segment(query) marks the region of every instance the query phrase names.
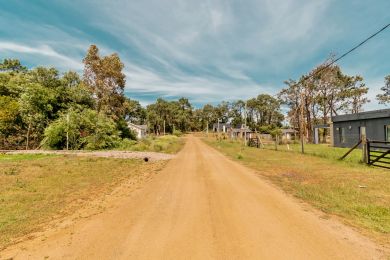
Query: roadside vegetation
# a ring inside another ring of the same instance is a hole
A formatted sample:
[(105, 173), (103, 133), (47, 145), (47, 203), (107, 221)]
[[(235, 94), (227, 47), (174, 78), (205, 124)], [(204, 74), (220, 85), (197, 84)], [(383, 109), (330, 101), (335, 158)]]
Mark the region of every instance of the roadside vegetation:
[[(308, 154), (303, 155), (297, 152), (279, 151), (268, 149), (260, 149), (249, 147), (245, 147), (239, 142), (227, 140), (217, 140), (211, 137), (203, 139), (207, 143), (232, 158), (256, 170), (258, 174), (270, 180), (288, 193), (311, 204), (325, 213), (336, 216), (346, 223), (358, 228), (364, 233), (387, 245), (390, 243), (390, 171), (371, 167), (355, 162), (361, 155), (357, 153), (353, 154), (350, 160), (346, 162), (335, 159), (346, 150), (344, 149), (330, 148), (322, 145), (318, 146), (306, 146)], [(293, 149), (298, 150), (294, 145)]]
[(73, 213), (78, 209), (83, 207), (89, 202), (110, 193), (116, 187), (125, 180), (130, 180), (136, 185), (149, 175), (157, 172), (166, 164), (161, 161), (144, 163), (140, 160), (101, 158), (92, 158), (69, 156), (32, 154), (21, 154), (17, 155), (0, 155), (0, 249), (17, 239), (36, 231), (41, 231), (51, 221)]
[[(138, 125), (147, 125), (149, 129), (149, 134), (157, 136), (168, 134), (179, 135), (193, 129), (193, 108), (188, 99), (182, 98), (176, 101), (166, 101), (160, 98), (155, 103), (143, 108), (138, 101), (126, 97), (124, 93), (125, 83), (124, 65), (117, 54), (101, 56), (97, 47), (92, 44), (83, 60), (84, 66), (84, 74), (80, 75), (72, 70), (61, 74), (56, 68), (46, 67), (26, 68), (17, 59), (6, 59), (0, 62), (0, 150), (28, 149), (81, 150), (91, 150), (114, 149), (129, 146), (128, 144), (137, 142), (135, 133), (128, 127), (128, 122)], [(162, 150), (167, 138), (163, 138), (154, 145), (151, 150)], [(140, 142), (135, 148), (145, 150), (148, 144), (158, 139), (152, 139)]]
[(161, 152), (165, 153), (174, 154), (178, 152), (183, 147), (184, 143), (183, 138), (172, 135), (168, 135), (164, 136), (153, 136), (142, 139), (138, 141), (130, 140), (126, 140), (120, 143), (120, 145), (116, 148), (117, 150), (138, 151), (142, 151)]
[[(307, 142), (312, 142), (313, 126), (317, 124), (327, 124), (332, 116), (345, 112), (354, 113), (361, 112), (362, 106), (369, 101), (366, 96), (368, 89), (365, 85), (362, 77), (358, 75), (352, 76), (344, 74), (338, 65), (327, 66), (332, 62), (332, 57), (296, 82), (290, 80), (285, 82), (286, 86), (277, 96), (261, 93), (257, 96), (247, 100), (223, 101), (216, 105), (206, 104), (202, 107), (196, 109), (188, 98), (182, 97), (176, 100), (167, 100), (160, 98), (143, 108), (139, 101), (129, 98), (125, 93), (126, 78), (124, 71), (124, 65), (117, 54), (101, 55), (97, 46), (91, 45), (83, 60), (84, 68), (82, 74), (72, 71), (62, 72), (52, 67), (44, 67), (26, 68), (18, 59), (5, 59), (0, 62), (0, 149), (51, 149), (90, 150), (113, 149), (128, 145), (131, 140), (135, 140), (135, 133), (128, 127), (128, 122), (138, 125), (147, 125), (148, 133), (156, 136), (197, 131), (212, 130), (218, 122), (233, 128), (240, 128), (244, 125), (252, 131), (271, 135), (283, 126), (284, 121), (290, 122), (288, 127), (300, 130)], [(377, 98), (382, 103), (388, 103), (390, 90), (389, 77), (385, 77), (385, 85)], [(282, 112), (281, 106), (287, 106), (289, 109), (286, 117)], [(322, 136), (326, 138), (327, 133), (325, 129)]]
[[(329, 159), (333, 160), (337, 160), (343, 156), (347, 152), (351, 149), (349, 148), (332, 147), (328, 144), (304, 144), (304, 150), (305, 154)], [(357, 164), (362, 163), (362, 150), (358, 149), (354, 149), (342, 162), (348, 162), (352, 164)], [(277, 151), (297, 153), (301, 153), (301, 144), (294, 143), (292, 144), (281, 144), (277, 145)], [(264, 149), (275, 150), (275, 145), (270, 143), (262, 145)]]

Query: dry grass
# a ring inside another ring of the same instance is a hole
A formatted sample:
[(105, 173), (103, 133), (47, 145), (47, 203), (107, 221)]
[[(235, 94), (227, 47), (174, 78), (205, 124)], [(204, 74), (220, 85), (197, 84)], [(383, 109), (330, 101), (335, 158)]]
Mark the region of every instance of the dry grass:
[(184, 145), (184, 141), (183, 138), (172, 135), (168, 135), (164, 136), (150, 136), (146, 138), (142, 139), (138, 141), (133, 141), (127, 140), (122, 142), (118, 148), (119, 150), (138, 151), (143, 151), (147, 152), (148, 151), (166, 153), (170, 154), (174, 154), (181, 150)]
[(342, 162), (335, 159), (340, 152), (325, 146), (319, 146), (315, 148), (321, 156), (303, 155), (298, 153), (246, 147), (239, 143), (226, 140), (218, 141), (214, 138), (207, 138), (206, 142), (232, 158), (258, 171), (259, 174), (266, 177), (289, 193), (311, 204), (326, 213), (338, 216), (345, 222), (357, 228), (386, 245), (390, 245), (390, 170), (369, 167), (357, 162), (350, 161)]
[(88, 158), (69, 156), (35, 155), (29, 154), (25, 155), (0, 155), (0, 249), (18, 238), (33, 232), (42, 230), (43, 224), (53, 219), (72, 213), (75, 209), (83, 207), (87, 202), (110, 192), (125, 179), (132, 179), (136, 182), (142, 180), (144, 174), (158, 171), (163, 166), (164, 162), (145, 163), (140, 160), (131, 160), (100, 158)]

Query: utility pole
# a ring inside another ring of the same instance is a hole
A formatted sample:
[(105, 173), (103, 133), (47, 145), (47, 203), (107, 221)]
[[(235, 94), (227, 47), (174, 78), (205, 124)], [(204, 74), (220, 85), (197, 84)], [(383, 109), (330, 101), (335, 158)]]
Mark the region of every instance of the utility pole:
[(163, 122), (163, 133), (165, 137), (166, 132), (165, 131), (166, 127), (165, 126), (165, 119)]
[(209, 122), (207, 120), (207, 126), (206, 130), (207, 136), (208, 138), (209, 128)]
[(247, 139), (246, 141), (247, 137), (246, 133), (247, 125), (247, 101), (245, 101), (245, 105), (244, 118), (244, 146), (248, 145), (247, 144)]
[(67, 115), (67, 126), (66, 141), (66, 150), (70, 149), (69, 148), (69, 112)]
[(304, 105), (303, 100), (303, 93), (301, 90), (301, 109), (300, 114), (301, 118), (300, 127), (300, 131), (301, 147), (301, 153), (304, 154), (304, 136), (303, 132), (304, 124), (303, 122), (304, 118), (303, 107), (304, 109), (303, 103)]

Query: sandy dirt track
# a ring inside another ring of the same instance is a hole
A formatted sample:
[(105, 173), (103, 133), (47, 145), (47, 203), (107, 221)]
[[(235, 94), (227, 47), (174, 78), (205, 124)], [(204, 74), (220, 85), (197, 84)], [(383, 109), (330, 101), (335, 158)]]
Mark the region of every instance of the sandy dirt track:
[(0, 254), (3, 257), (12, 257), (16, 259), (112, 259), (377, 259), (381, 257), (376, 245), (349, 228), (335, 221), (320, 218), (318, 213), (304, 204), (299, 203), (256, 175), (253, 171), (230, 160), (198, 139), (190, 136), (182, 151), (167, 164), (166, 168), (144, 187), (115, 202), (115, 206), (101, 213), (52, 234), (45, 239), (36, 239), (13, 246)]

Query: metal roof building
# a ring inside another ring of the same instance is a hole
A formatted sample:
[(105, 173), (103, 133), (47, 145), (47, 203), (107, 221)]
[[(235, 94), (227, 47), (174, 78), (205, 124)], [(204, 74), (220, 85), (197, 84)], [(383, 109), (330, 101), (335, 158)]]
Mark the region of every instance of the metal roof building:
[(382, 110), (378, 110), (365, 112), (354, 114), (349, 114), (336, 116), (332, 117), (332, 136), (333, 145), (337, 147), (353, 147), (361, 138), (363, 134), (366, 138), (370, 140), (385, 141), (390, 141), (390, 109), (384, 109)]

